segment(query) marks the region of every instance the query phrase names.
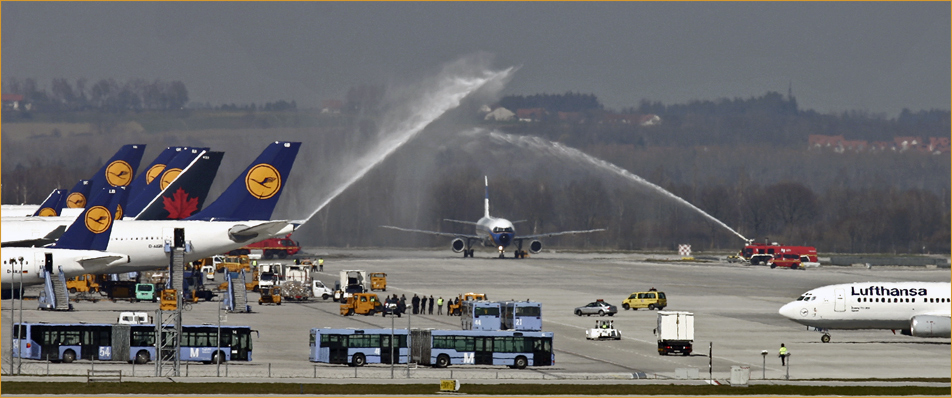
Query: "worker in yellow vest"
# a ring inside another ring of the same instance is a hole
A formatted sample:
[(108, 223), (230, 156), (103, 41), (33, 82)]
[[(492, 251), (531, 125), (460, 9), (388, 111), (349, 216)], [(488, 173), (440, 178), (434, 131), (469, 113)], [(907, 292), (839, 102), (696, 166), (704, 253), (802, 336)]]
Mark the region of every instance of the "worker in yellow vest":
[(788, 355), (788, 351), (782, 342), (780, 349), (779, 350), (779, 357), (781, 358), (782, 366), (785, 366), (785, 360)]

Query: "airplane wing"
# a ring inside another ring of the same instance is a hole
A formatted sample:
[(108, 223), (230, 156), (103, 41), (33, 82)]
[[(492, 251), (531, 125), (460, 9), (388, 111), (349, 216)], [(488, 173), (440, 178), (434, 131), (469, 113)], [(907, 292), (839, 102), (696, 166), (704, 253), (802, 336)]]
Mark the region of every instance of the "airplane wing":
[(586, 230), (574, 231), (565, 231), (557, 232), (542, 234), (530, 235), (520, 236), (515, 239), (534, 239), (538, 238), (565, 235), (570, 235), (596, 232), (605, 231), (606, 229), (601, 228), (599, 229)]
[(241, 224), (233, 226), (228, 232), (230, 239), (236, 242), (243, 242), (262, 236), (273, 236), (289, 226), (293, 226), (290, 222), (281, 220), (283, 221), (270, 221), (251, 227)]
[(97, 268), (109, 265), (118, 260), (125, 259), (127, 263), (129, 260), (129, 256), (115, 253), (102, 252), (102, 255), (98, 256), (86, 257), (80, 258), (75, 261), (79, 262), (84, 268)]
[(410, 229), (392, 226), (379, 226), (385, 228), (408, 232), (422, 233), (426, 234), (442, 236), (453, 237), (465, 238), (476, 239), (481, 239), (477, 236), (473, 235), (454, 233), (450, 233), (424, 230)]
[[(470, 225), (477, 225), (477, 223), (469, 221), (456, 220), (450, 219), (444, 219), (444, 221), (452, 222)], [(416, 231), (419, 232), (424, 232), (422, 231)]]
[(0, 247), (38, 247), (47, 245), (55, 242), (65, 231), (67, 227), (66, 225), (61, 225), (41, 238), (36, 238), (3, 242)]

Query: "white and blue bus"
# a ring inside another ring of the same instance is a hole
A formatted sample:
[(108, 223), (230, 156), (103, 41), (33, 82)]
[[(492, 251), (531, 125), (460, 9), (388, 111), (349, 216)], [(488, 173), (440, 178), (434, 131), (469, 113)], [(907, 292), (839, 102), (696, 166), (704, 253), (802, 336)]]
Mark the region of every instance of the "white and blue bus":
[(411, 333), (411, 360), (419, 364), (428, 365), (442, 368), (451, 365), (502, 365), (520, 369), (530, 366), (549, 366), (554, 365), (553, 332), (453, 330), (414, 329)]
[(506, 330), (529, 331), (542, 331), (541, 303), (537, 302), (523, 301), (506, 301), (501, 303), (501, 329)]
[(337, 329), (315, 328), (310, 330), (309, 355), (309, 361), (333, 364), (347, 364), (351, 366), (362, 366), (368, 363), (374, 364), (381, 363), (405, 363), (408, 355), (408, 340), (409, 334), (407, 329)]
[[(25, 323), (14, 325), (14, 357), (70, 363), (78, 359), (146, 363), (155, 358), (156, 325), (130, 325), (67, 323)], [(216, 346), (217, 325), (182, 325), (180, 360), (210, 363), (217, 361), (250, 361), (252, 357), (251, 329), (247, 326), (221, 326), (221, 341)], [(171, 358), (171, 353), (166, 353), (164, 358)]]
[(500, 311), (501, 305), (497, 302), (468, 300), (462, 302), (461, 309), (461, 322), (463, 330), (497, 330), (501, 329)]

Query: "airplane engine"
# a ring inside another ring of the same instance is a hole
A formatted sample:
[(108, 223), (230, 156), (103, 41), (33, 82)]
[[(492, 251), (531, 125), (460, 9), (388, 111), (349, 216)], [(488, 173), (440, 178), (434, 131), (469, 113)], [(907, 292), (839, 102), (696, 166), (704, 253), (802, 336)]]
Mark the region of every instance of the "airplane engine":
[(534, 240), (530, 242), (528, 247), (531, 254), (535, 254), (539, 253), (542, 249), (542, 244), (539, 240)]
[(466, 247), (464, 240), (460, 238), (455, 238), (451, 243), (452, 250), (456, 253), (461, 253)]
[(949, 317), (925, 315), (919, 315), (912, 318), (911, 322), (910, 335), (917, 337), (943, 337), (947, 338), (952, 336), (952, 322)]

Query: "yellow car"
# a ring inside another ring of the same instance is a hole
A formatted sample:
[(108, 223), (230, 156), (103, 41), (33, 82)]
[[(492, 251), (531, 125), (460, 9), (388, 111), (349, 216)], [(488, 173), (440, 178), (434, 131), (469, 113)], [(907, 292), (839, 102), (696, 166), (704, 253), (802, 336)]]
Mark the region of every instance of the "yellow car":
[(640, 308), (647, 308), (650, 310), (660, 310), (667, 306), (667, 300), (664, 292), (654, 291), (649, 291), (647, 292), (637, 292), (633, 293), (626, 299), (622, 303), (622, 307), (626, 310), (632, 309), (636, 310)]

